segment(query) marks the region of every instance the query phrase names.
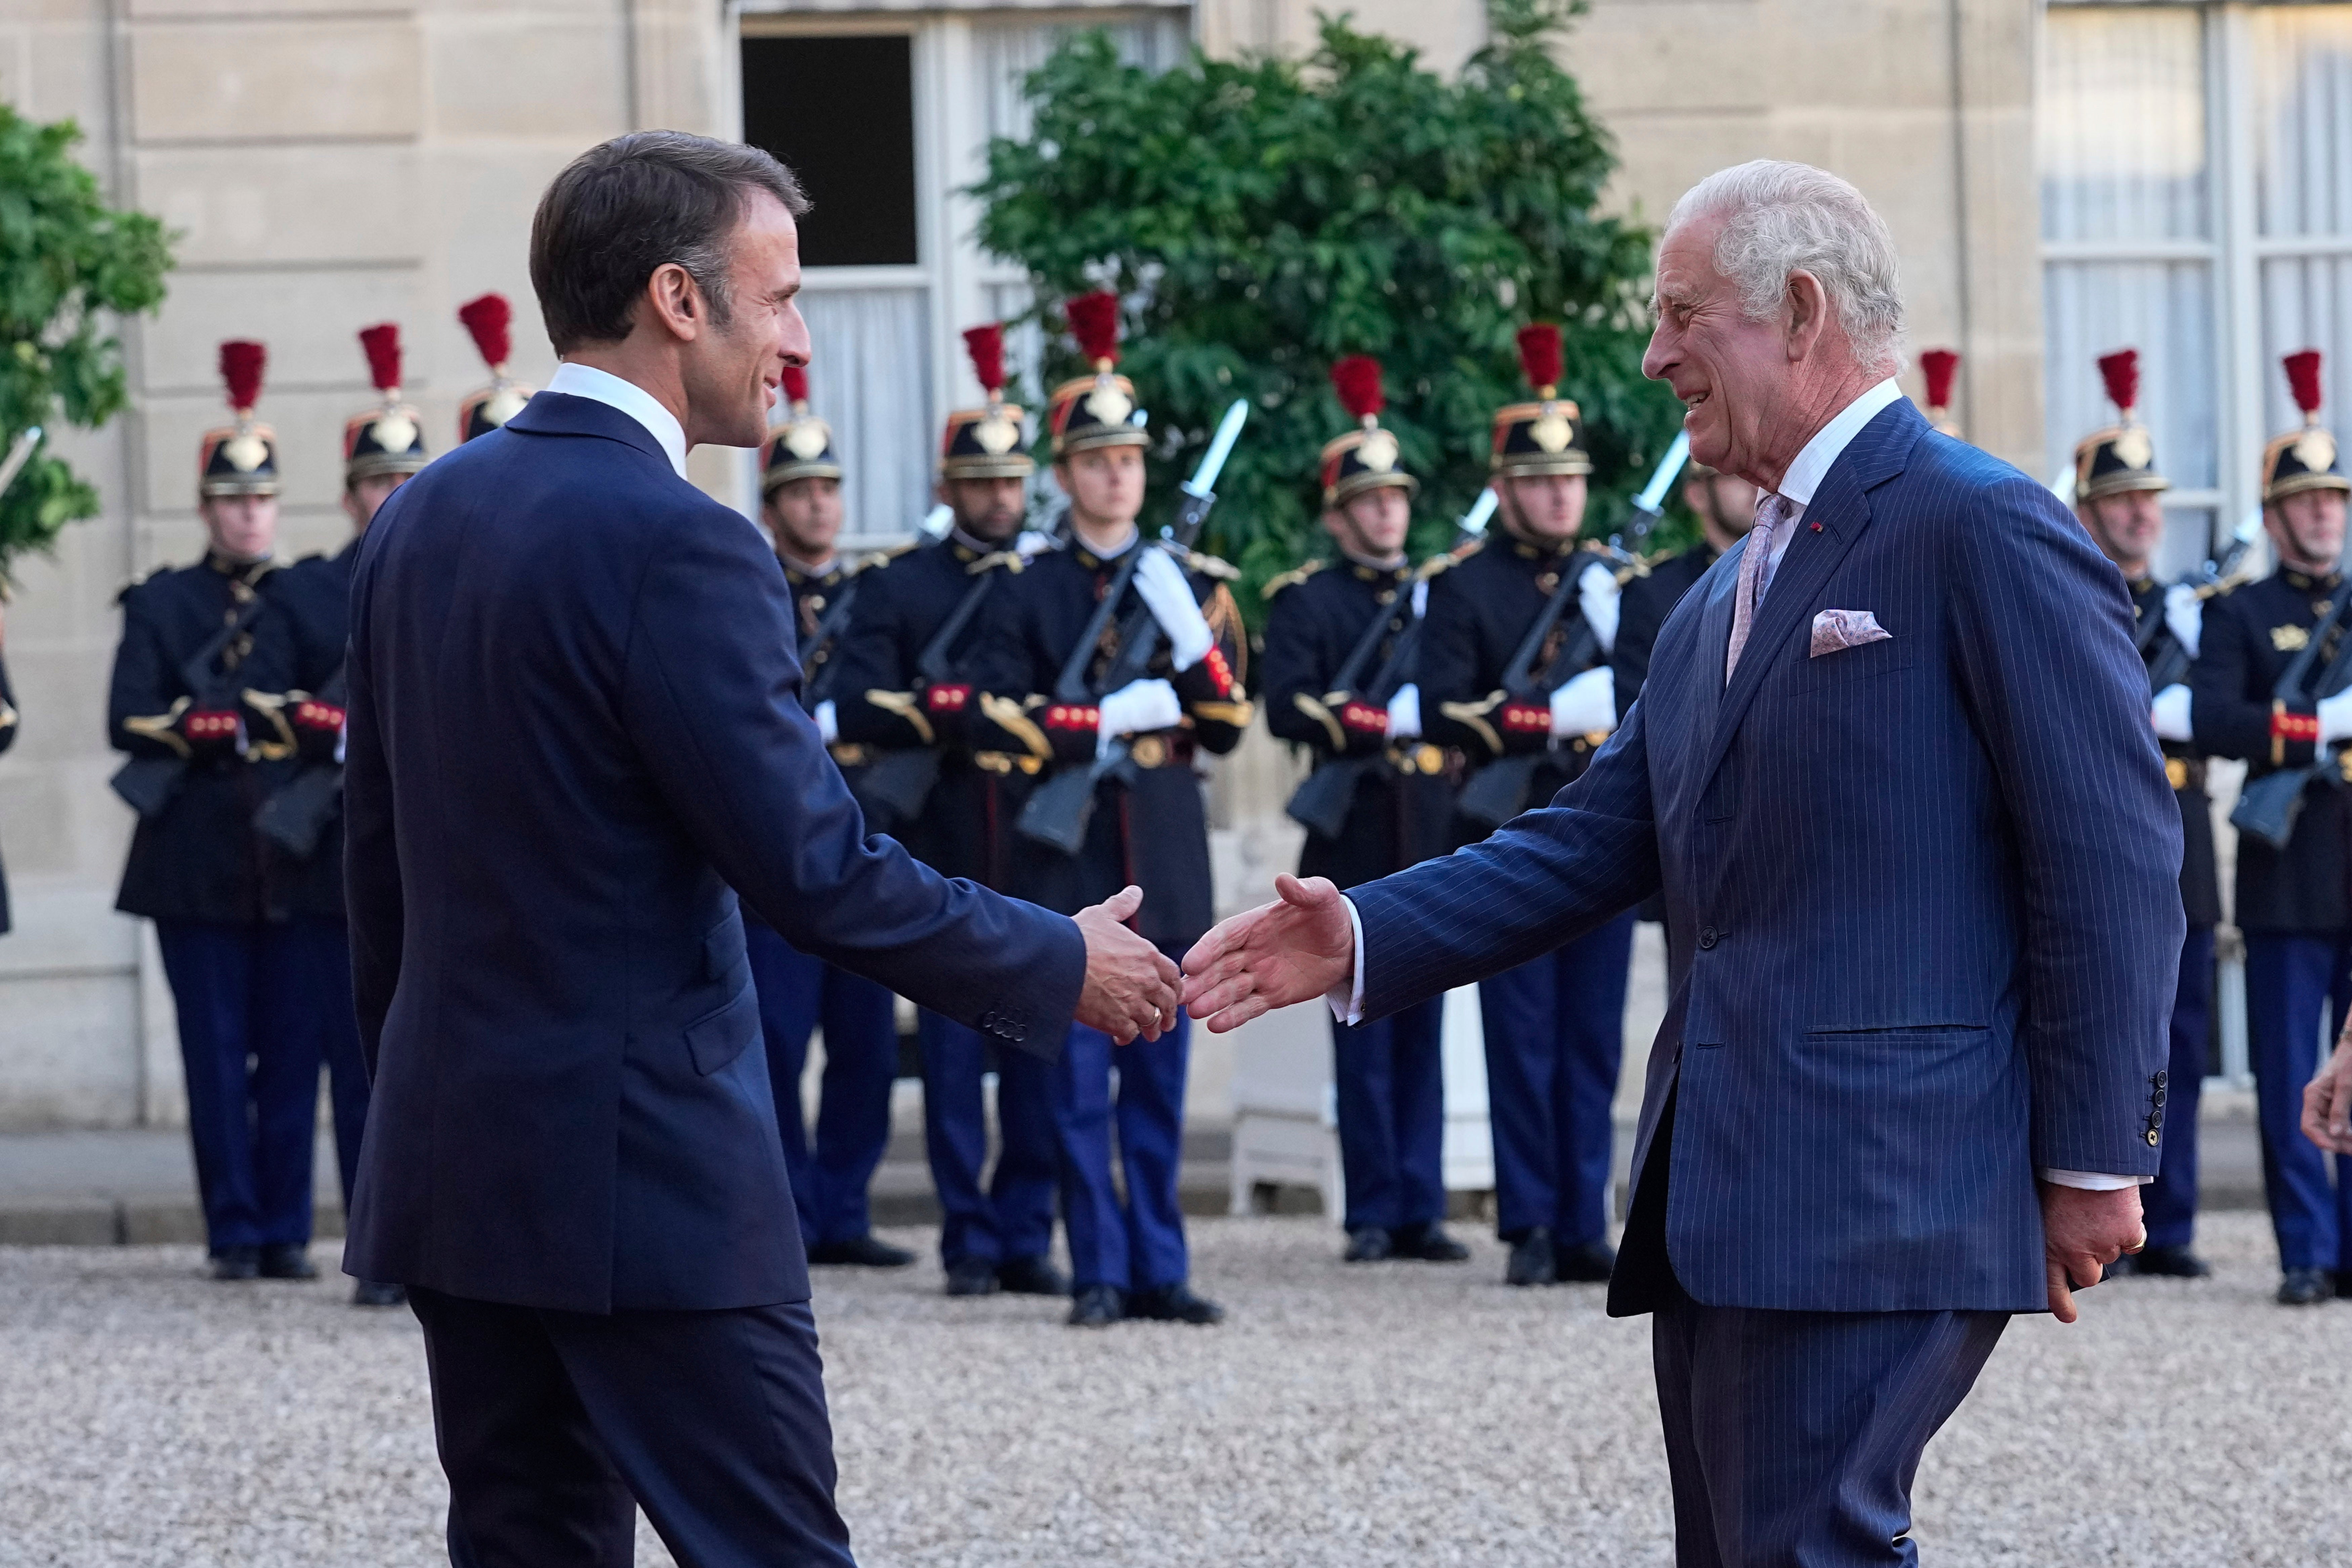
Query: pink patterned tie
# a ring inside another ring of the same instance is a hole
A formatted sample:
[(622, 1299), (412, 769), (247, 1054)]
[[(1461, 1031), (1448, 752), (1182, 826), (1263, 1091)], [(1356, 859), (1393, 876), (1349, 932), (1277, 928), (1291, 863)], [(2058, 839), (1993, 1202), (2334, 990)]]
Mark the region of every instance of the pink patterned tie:
[(1749, 534), (1737, 581), (1734, 617), (1727, 649), (1725, 680), (1727, 686), (1751, 630), (1753, 619), (1769, 585), (1772, 571), (1771, 560), (1776, 531), (1790, 516), (1790, 503), (1777, 494), (1767, 492), (1759, 497), (1753, 527)]

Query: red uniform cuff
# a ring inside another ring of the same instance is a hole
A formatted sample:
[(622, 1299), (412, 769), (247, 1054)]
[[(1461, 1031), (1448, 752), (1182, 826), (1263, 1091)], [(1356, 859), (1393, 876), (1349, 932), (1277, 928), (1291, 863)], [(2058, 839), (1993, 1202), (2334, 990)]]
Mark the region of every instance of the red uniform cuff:
[(1339, 715), (1342, 725), (1348, 730), (1370, 735), (1386, 736), (1388, 717), (1386, 709), (1365, 702), (1351, 700), (1342, 705)]
[(1514, 733), (1549, 735), (1551, 728), (1551, 715), (1549, 706), (1521, 702), (1507, 702), (1500, 710), (1500, 724), (1503, 731)]
[(973, 688), (968, 683), (941, 683), (929, 686), (925, 692), (925, 707), (933, 715), (962, 712), (970, 703)]
[(1054, 704), (1045, 709), (1044, 723), (1047, 730), (1098, 731), (1100, 725), (1100, 709), (1095, 705)]

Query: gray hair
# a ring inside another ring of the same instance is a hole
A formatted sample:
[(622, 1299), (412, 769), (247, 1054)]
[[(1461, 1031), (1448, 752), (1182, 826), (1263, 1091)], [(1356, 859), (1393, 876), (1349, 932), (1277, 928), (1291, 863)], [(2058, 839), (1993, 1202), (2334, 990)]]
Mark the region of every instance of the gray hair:
[(1779, 308), (1790, 274), (1801, 269), (1819, 279), (1861, 365), (1892, 374), (1902, 365), (1897, 342), (1905, 325), (1895, 247), (1889, 228), (1852, 184), (1823, 170), (1790, 161), (1758, 160), (1717, 172), (1683, 195), (1667, 216), (1667, 231), (1706, 216), (1725, 220), (1712, 257), (1718, 271), (1737, 287), (1748, 319), (1764, 321)]

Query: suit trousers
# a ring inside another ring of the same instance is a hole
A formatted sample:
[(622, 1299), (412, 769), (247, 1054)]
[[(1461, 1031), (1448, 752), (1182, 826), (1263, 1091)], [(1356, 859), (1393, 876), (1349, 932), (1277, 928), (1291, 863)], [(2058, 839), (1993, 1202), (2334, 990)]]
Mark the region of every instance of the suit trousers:
[(847, 1531), (835, 1506), (835, 1468), (814, 1316), (807, 1302), (711, 1311), (568, 1312), (488, 1303), (412, 1286), (411, 1301), (424, 1330), (438, 1452), (450, 1486), (449, 1549), (453, 1568), (627, 1568), (634, 1557), (635, 1510), (640, 1506), (682, 1568), (852, 1564)]
[[(867, 1191), (890, 1136), (890, 1097), (898, 1062), (893, 994), (887, 988), (796, 951), (765, 922), (746, 919), (745, 932), (786, 1163), (804, 1242), (810, 1247), (860, 1238), (871, 1232)], [(823, 1025), (826, 1053), (813, 1151), (799, 1090), (813, 1029)]]
[[(1188, 1277), (1189, 1260), (1178, 1192), (1191, 1019), (1180, 1012), (1174, 1028), (1154, 1042), (1139, 1037), (1122, 1048), (1099, 1031), (1073, 1024), (1055, 1071), (1054, 1119), (1060, 1157), (1064, 1215), (1075, 1289), (1102, 1284), (1133, 1291), (1181, 1282)], [(1113, 1123), (1126, 1200), (1113, 1181)], [(1110, 1081), (1114, 1067), (1118, 1074), (1115, 1095)]]
[(1442, 994), (1385, 1019), (1353, 1026), (1334, 1020), (1332, 1026), (1337, 1121), (1345, 1184), (1345, 1227), (1388, 1229), (1442, 1221), (1446, 1206), (1443, 1163), (1444, 1121), (1442, 1041), (1444, 998)]
[(1629, 910), (1580, 940), (1479, 984), (1494, 1148), (1499, 1236), (1515, 1242), (1535, 1227), (1549, 1226), (1560, 1245), (1574, 1246), (1605, 1240), (1613, 1130), (1612, 1111), (1622, 1061), (1626, 988), (1635, 914)]
[[(2352, 1185), (2331, 1185), (2332, 1157), (2311, 1144), (2299, 1131), (2303, 1089), (2315, 1070), (2326, 1046), (2341, 1028), (2352, 994), (2352, 931), (2317, 935), (2248, 931), (2246, 965), (2249, 1041), (2255, 1078), (2264, 1186), (2283, 1268), (2339, 1268), (2342, 1239), (2352, 1227)], [(2165, 1130), (2171, 1132), (2175, 1115), (2168, 1109)]]
[(316, 1103), (321, 1055), (320, 934), (307, 922), (238, 924), (159, 920), (157, 936), (175, 1005), (186, 1084), (191, 1136), (210, 1250), (306, 1244), (311, 1237)]
[[(1049, 1254), (1059, 1171), (1054, 1117), (1054, 1068), (1030, 1053), (1013, 1049), (992, 1051), (979, 1032), (926, 1009), (919, 1014), (927, 1154), (943, 1214), (940, 1254), (950, 1268), (970, 1258), (997, 1265)], [(990, 1152), (982, 1079), (992, 1066), (996, 1074), (999, 1146), (993, 1170), (984, 1187), (981, 1176)]]
[(2210, 1027), (2215, 938), (2213, 926), (2190, 924), (2184, 938), (2170, 1029), (2168, 1094), (2159, 1174), (2142, 1192), (2148, 1246), (2159, 1247), (2186, 1247), (2192, 1241), (2198, 1204), (2198, 1116), (2202, 1083), (2210, 1064)]
[(304, 922), (297, 938), (314, 947), (320, 993), (322, 1052), (329, 1079), (330, 1098), (343, 1208), (348, 1216), (352, 1207), (369, 1100), (369, 1081), (358, 1031), (352, 976), (348, 923), (341, 920), (320, 919)]

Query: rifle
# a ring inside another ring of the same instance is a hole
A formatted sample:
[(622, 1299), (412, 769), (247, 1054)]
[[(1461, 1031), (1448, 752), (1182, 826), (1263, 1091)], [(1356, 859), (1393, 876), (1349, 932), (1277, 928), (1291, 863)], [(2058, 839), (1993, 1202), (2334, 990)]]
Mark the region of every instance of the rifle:
[[(854, 791), (872, 816), (877, 807), (893, 822), (908, 822), (919, 816), (939, 774), (942, 756), (936, 745), (890, 749), (879, 752), (857, 781)], [(1003, 573), (992, 567), (981, 574), (919, 652), (915, 669), (919, 687), (946, 681), (952, 672), (951, 657), (955, 646), (985, 603)], [(973, 563), (972, 571), (990, 564), (989, 558)]]
[[(253, 819), (256, 830), (299, 859), (309, 859), (339, 806), (343, 785), (343, 768), (339, 762), (321, 762), (303, 770), (292, 782), (268, 798), (257, 811)], [(320, 700), (339, 708), (348, 704), (347, 666), (340, 665), (317, 695)]]
[[(1297, 788), (1286, 807), (1286, 815), (1328, 840), (1340, 837), (1360, 779), (1379, 760), (1378, 756), (1327, 758)], [(1383, 708), (1413, 676), (1423, 618), (1416, 610), (1400, 633), (1364, 697), (1368, 703)], [(1394, 611), (1374, 616), (1335, 677), (1330, 689), (1333, 694), (1351, 692), (1380, 641), (1395, 625)], [(1482, 490), (1479, 499), (1459, 522), (1449, 553), (1473, 540), (1481, 539), (1498, 499), (1491, 488)]]
[[(2232, 531), (2231, 543), (2219, 560), (2209, 560), (2180, 582), (2193, 588), (2200, 600), (2208, 599), (2242, 581), (2239, 574), (2242, 563), (2261, 531), (2261, 513), (2258, 508)], [(2176, 637), (2149, 667), (2150, 696), (2187, 679), (2193, 659)], [(2137, 641), (2144, 658), (2162, 618), (2151, 616), (2151, 624), (2140, 628)]]
[[(233, 699), (223, 688), (234, 685), (233, 672), (215, 668), (215, 661), (251, 626), (266, 606), (266, 600), (257, 592), (224, 627), (182, 662), (178, 669), (196, 708), (215, 709)], [(190, 763), (188, 757), (138, 757), (126, 762), (110, 780), (110, 788), (143, 820), (153, 819), (168, 806), (184, 782)]]
[[(1540, 675), (1533, 669), (1544, 644), (1578, 591), (1584, 572), (1582, 567), (1566, 574), (1505, 668), (1502, 682), (1507, 702), (1546, 702), (1554, 689), (1590, 664), (1598, 649), (1598, 635), (1580, 616), (1577, 630)], [(1492, 830), (1515, 818), (1523, 810), (1536, 768), (1549, 753), (1543, 751), (1497, 758), (1482, 767), (1465, 787), (1457, 804), (1460, 812)], [(1633, 551), (1620, 544), (1622, 534), (1612, 533), (1601, 554), (1641, 574), (1648, 569), (1637, 552), (1662, 510), (1664, 493), (1688, 458), (1687, 435), (1679, 435), (1662, 458), (1642, 492), (1632, 501)]]
[[(1147, 604), (1139, 604), (1120, 624), (1118, 651), (1098, 682), (1087, 679), (1087, 669), (1124, 599), (1148, 544), (1139, 539), (1119, 567), (1056, 679), (1055, 700), (1067, 704), (1089, 705), (1140, 678), (1159, 648), (1161, 632)], [(1125, 741), (1113, 742), (1091, 764), (1068, 764), (1032, 794), (1015, 825), (1024, 837), (1075, 858), (1082, 850), (1094, 806), (1096, 784), (1111, 776), (1131, 783), (1134, 770)], [(1227, 409), (1201, 463), (1192, 478), (1181, 483), (1176, 519), (1161, 531), (1164, 545), (1180, 552), (1191, 549), (1215, 502), (1214, 484), (1247, 417), (1247, 402), (1237, 398)]]
[[(814, 656), (835, 643), (846, 626), (856, 596), (856, 577), (865, 567), (861, 564), (852, 567), (844, 578), (837, 594), (814, 628), (798, 640), (796, 655), (804, 672)], [(827, 696), (837, 661), (830, 660), (809, 683), (805, 692), (807, 705), (812, 712)]]
[[(2231, 815), (2231, 825), (2284, 852), (2305, 805), (2305, 787), (2315, 778), (2341, 787), (2340, 749), (2317, 746), (2311, 764), (2277, 771), (2246, 784)], [(2343, 595), (2280, 677), (2274, 689), (2275, 698), (2294, 707), (2307, 694), (2318, 700), (2335, 695), (2352, 683), (2352, 635), (2346, 635), (2347, 617), (2352, 617), (2352, 595)], [(2305, 685), (2321, 647), (2330, 634), (2339, 634), (2339, 646), (2316, 688)]]

